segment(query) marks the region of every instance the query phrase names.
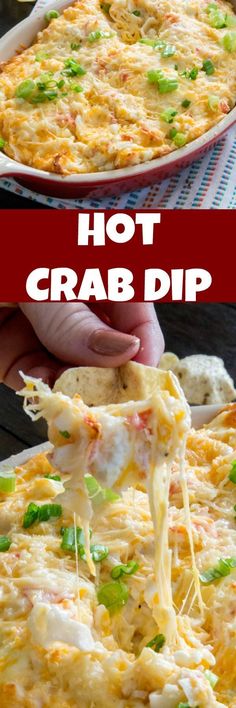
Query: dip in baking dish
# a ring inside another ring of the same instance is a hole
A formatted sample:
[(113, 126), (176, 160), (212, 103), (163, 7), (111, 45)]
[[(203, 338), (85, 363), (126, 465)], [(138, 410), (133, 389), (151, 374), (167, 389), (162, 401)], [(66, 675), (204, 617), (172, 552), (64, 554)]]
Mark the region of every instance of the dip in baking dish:
[(57, 17), (57, 11), (50, 13), (47, 28), (39, 33), (34, 44), (3, 66), (0, 81), (0, 133), (1, 145), (6, 154), (17, 161), (36, 168), (66, 175), (74, 173), (88, 173), (121, 168), (149, 161), (179, 148), (201, 135), (218, 122), (234, 107), (236, 98), (236, 17), (229, 2), (198, 0), (112, 0), (106, 3), (95, 0), (79, 0)]

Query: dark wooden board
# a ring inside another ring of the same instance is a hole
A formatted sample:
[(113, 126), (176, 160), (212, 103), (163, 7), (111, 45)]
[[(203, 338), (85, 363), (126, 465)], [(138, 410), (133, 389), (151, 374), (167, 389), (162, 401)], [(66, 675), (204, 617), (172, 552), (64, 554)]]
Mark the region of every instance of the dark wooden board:
[[(196, 353), (205, 353), (222, 357), (229, 372), (236, 382), (236, 304), (207, 303), (191, 304), (169, 304), (161, 303), (156, 308), (166, 341), (166, 349), (171, 350), (181, 357)], [(0, 460), (5, 458), (22, 449), (38, 444), (46, 439), (46, 427), (42, 421), (34, 423), (22, 412), (22, 400), (12, 391), (5, 386), (0, 385)]]

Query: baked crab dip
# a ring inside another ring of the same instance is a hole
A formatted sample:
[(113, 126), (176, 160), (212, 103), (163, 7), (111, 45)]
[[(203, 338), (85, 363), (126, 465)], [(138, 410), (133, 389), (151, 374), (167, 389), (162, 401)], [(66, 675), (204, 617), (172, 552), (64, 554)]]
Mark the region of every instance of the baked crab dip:
[(17, 161), (35, 168), (65, 175), (76, 173), (91, 173), (136, 165), (168, 154), (200, 136), (220, 121), (234, 107), (236, 99), (236, 17), (230, 2), (201, 0), (97, 0), (79, 0), (59, 14), (56, 9), (47, 13), (47, 27), (39, 33), (32, 46), (2, 65), (0, 80), (0, 145), (7, 155)]
[[(96, 400), (109, 394), (115, 402), (89, 408), (78, 394), (72, 398), (26, 376), (23, 392), (26, 410), (35, 418), (43, 415), (48, 421), (51, 451), (37, 455), (17, 469), (2, 469), (0, 476), (1, 502), (0, 525), (1, 603), (0, 636), (0, 686), (1, 708), (144, 708), (236, 708), (236, 535), (234, 506), (236, 502), (236, 406), (231, 404), (207, 426), (197, 431), (190, 428), (188, 408), (175, 376), (167, 372), (155, 372), (133, 364), (122, 368), (119, 384), (113, 371), (109, 381), (104, 379), (93, 392)], [(133, 401), (127, 400), (133, 389)]]

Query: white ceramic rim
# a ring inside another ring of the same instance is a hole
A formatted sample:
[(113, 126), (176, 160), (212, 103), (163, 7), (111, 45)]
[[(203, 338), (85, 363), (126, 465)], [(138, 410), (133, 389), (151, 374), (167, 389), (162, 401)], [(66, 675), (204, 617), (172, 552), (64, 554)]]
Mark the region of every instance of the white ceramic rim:
[[(50, 452), (54, 447), (48, 442), (46, 442), (27, 449), (0, 462), (0, 469), (11, 468), (22, 465), (34, 456), (40, 453), (46, 452)], [(198, 406), (194, 406), (190, 407), (191, 412), (192, 424), (195, 429), (197, 429), (203, 425), (210, 422), (210, 420), (216, 416), (227, 404), (214, 404), (212, 405)]]
[[(183, 159), (193, 156), (200, 149), (205, 147), (224, 132), (236, 122), (236, 105), (219, 123), (201, 136), (185, 146), (174, 151), (166, 156), (133, 166), (120, 169), (101, 172), (76, 174), (66, 176), (53, 174), (53, 173), (29, 167), (10, 158), (2, 153), (0, 153), (0, 177), (10, 175), (22, 176), (26, 175), (56, 183), (63, 183), (74, 185), (90, 185), (94, 186), (100, 184), (144, 175), (152, 172), (156, 169), (167, 168)], [(34, 13), (14, 27), (1, 38), (0, 43), (0, 61), (7, 60), (12, 57), (17, 49), (25, 40), (26, 46), (30, 46), (35, 36), (45, 23), (45, 9)], [(72, 0), (56, 0), (56, 9), (61, 10), (72, 4)], [(55, 0), (47, 5), (47, 12), (55, 8)]]

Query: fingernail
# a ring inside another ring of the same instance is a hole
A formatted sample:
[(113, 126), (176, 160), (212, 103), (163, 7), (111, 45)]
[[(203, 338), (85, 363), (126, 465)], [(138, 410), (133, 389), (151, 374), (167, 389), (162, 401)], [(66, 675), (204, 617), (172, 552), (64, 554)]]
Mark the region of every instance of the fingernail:
[(119, 354), (124, 352), (132, 347), (137, 349), (140, 345), (140, 341), (137, 337), (130, 335), (118, 332), (100, 329), (93, 332), (90, 336), (88, 341), (88, 345), (89, 349), (96, 353), (110, 356)]

